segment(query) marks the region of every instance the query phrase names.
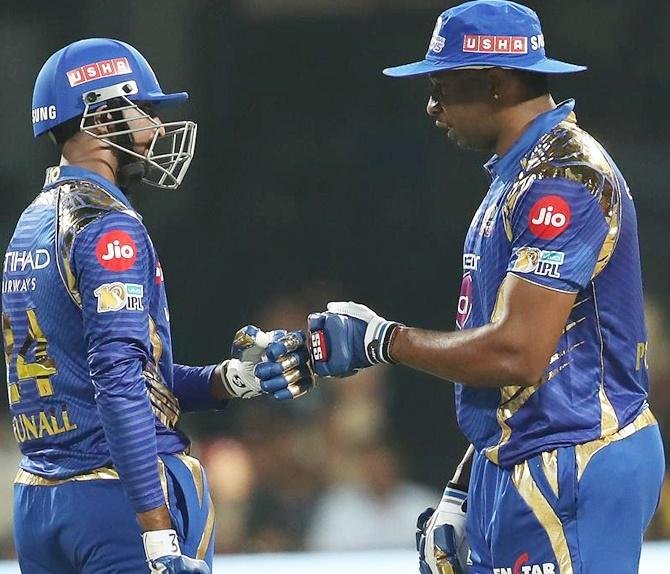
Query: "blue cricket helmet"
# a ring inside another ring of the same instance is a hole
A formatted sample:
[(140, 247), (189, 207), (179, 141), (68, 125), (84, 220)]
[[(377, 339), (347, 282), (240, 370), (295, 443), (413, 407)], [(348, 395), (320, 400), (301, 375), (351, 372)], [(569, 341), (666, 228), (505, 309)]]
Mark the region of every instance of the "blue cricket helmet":
[(77, 41), (54, 53), (45, 63), (38, 74), (35, 84), (32, 103), (32, 119), (34, 136), (38, 137), (66, 121), (83, 114), (85, 107), (83, 96), (90, 91), (103, 88), (126, 81), (134, 81), (138, 91), (127, 97), (131, 100), (159, 104), (186, 100), (189, 95), (185, 92), (166, 94), (162, 91), (155, 74), (147, 61), (140, 52), (128, 44), (118, 40), (103, 38), (92, 38)]

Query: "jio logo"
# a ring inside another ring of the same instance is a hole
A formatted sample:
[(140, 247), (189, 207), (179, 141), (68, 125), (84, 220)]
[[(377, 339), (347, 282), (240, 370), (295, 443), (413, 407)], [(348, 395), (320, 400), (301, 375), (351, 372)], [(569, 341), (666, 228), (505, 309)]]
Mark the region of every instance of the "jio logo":
[(114, 230), (104, 234), (98, 241), (96, 248), (96, 256), (99, 263), (105, 268), (111, 271), (125, 271), (133, 267), (137, 254), (137, 250), (136, 245), (132, 238), (126, 232), (119, 230)]
[(472, 285), (473, 281), (470, 272), (466, 272), (463, 277), (459, 299), (456, 319), (456, 323), (459, 329), (464, 329), (472, 311), (473, 295), (473, 290)]
[(560, 235), (569, 226), (571, 217), (571, 211), (567, 202), (561, 197), (557, 195), (549, 195), (538, 200), (532, 207), (529, 213), (528, 224), (530, 231), (537, 237), (543, 239), (552, 239)]

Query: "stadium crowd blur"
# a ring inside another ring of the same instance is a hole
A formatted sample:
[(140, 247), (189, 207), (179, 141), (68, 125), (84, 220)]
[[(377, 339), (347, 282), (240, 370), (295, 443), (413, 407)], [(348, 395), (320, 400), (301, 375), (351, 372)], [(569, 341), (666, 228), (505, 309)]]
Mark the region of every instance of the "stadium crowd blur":
[[(322, 309), (328, 300), (344, 298), (366, 302), (386, 317), (430, 328), (452, 328), (460, 281), (461, 249), (466, 229), (487, 185), (481, 165), (486, 157), (457, 150), (424, 117), (428, 86), (422, 81), (397, 82), (381, 77), (380, 68), (422, 56), (437, 13), (456, 2), (429, 0), (344, 0), (118, 1), (100, 17), (92, 3), (63, 0), (56, 3), (3, 4), (0, 8), (0, 48), (6, 77), (13, 80), (0, 95), (6, 141), (0, 159), (0, 241), (5, 246), (19, 214), (41, 187), (43, 168), (56, 160), (49, 141), (32, 143), (28, 118), (33, 79), (46, 56), (71, 41), (86, 36), (114, 36), (136, 45), (152, 62), (165, 89), (190, 91), (190, 103), (167, 118), (194, 118), (199, 124), (198, 151), (179, 194), (140, 193), (134, 198), (160, 254), (170, 300), (175, 356), (182, 363), (203, 364), (226, 359), (233, 332), (248, 322), (264, 328), (304, 328), (306, 313)], [(436, 502), (467, 445), (455, 424), (452, 385), (402, 368), (375, 368), (341, 381), (324, 381), (311, 395), (286, 405), (263, 399), (235, 402), (222, 412), (185, 416), (184, 428), (194, 439), (193, 452), (205, 462), (217, 511), (217, 552), (379, 549), (413, 546), (416, 514)], [(542, 16), (549, 49), (562, 59), (590, 65), (591, 71), (553, 85), (556, 100), (575, 96), (579, 122), (607, 145), (629, 182), (638, 210), (650, 340), (651, 404), (667, 439), (670, 435), (670, 305), (666, 240), (670, 206), (667, 184), (670, 113), (666, 54), (670, 53), (670, 12), (662, 1), (556, 2), (527, 1)], [(19, 458), (6, 410), (0, 416), (0, 557), (12, 557), (11, 486)], [(670, 539), (670, 479), (648, 537)]]

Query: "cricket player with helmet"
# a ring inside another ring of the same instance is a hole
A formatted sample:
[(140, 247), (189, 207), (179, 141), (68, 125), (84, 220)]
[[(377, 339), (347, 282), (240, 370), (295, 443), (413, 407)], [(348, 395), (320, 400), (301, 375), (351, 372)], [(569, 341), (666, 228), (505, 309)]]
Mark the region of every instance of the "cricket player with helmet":
[(44, 188), (22, 214), (5, 255), (2, 288), (2, 324), (13, 431), (24, 456), (15, 483), (14, 521), (16, 546), (21, 570), (27, 573), (210, 573), (213, 554), (214, 513), (203, 467), (188, 454), (190, 442), (177, 426), (182, 412), (223, 408), (229, 399), (254, 397), (264, 393), (252, 371), (270, 342), (282, 340), (284, 384), (272, 389), (276, 399), (296, 398), (309, 389), (312, 379), (304, 376), (304, 334), (262, 331), (251, 326), (240, 329), (233, 344), (233, 357), (217, 365), (190, 367), (174, 363), (163, 271), (142, 219), (127, 199), (128, 188), (141, 181), (160, 188), (177, 188), (193, 159), (197, 126), (192, 121), (162, 122), (157, 114), (165, 105), (187, 100), (185, 92), (164, 94), (146, 58), (128, 44), (112, 39), (85, 39), (69, 45), (50, 56), (39, 73), (34, 87), (32, 117), (35, 138), (47, 134), (62, 151), (60, 166), (48, 169)]
[[(421, 573), (469, 572), (476, 574), (631, 574), (637, 572), (643, 534), (655, 510), (664, 474), (663, 448), (657, 424), (648, 404), (647, 344), (636, 218), (632, 195), (618, 167), (602, 146), (577, 124), (573, 99), (556, 104), (547, 89), (547, 76), (581, 71), (586, 68), (548, 58), (539, 19), (530, 8), (504, 0), (476, 0), (447, 9), (437, 20), (426, 57), (422, 61), (384, 70), (391, 77), (427, 76), (432, 88), (426, 112), (460, 147), (485, 150), (494, 154), (485, 166), (492, 181), (465, 238), (462, 284), (454, 332), (431, 332), (384, 319), (368, 307), (350, 302), (329, 303), (327, 311), (309, 316), (311, 349), (317, 375), (340, 377), (379, 363), (400, 363), (454, 382), (458, 423), (475, 449), (467, 493), (450, 484), (438, 509), (421, 516), (419, 539)], [(266, 363), (255, 368), (265, 385), (281, 384), (280, 364)]]

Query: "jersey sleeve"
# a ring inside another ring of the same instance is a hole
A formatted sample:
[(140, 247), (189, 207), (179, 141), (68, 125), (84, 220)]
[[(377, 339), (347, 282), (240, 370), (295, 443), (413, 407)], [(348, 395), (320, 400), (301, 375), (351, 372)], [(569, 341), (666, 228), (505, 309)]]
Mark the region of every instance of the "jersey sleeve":
[(157, 507), (164, 503), (158, 468), (155, 422), (143, 373), (150, 356), (148, 301), (155, 268), (153, 251), (146, 231), (140, 221), (125, 213), (113, 212), (88, 225), (76, 236), (72, 254), (72, 264), (82, 304), (83, 326), (88, 353), (87, 357), (99, 415), (114, 466), (118, 472), (135, 512), (143, 512)]
[(213, 398), (210, 392), (212, 374), (217, 365), (213, 365), (202, 367), (196, 367), (177, 364), (173, 364), (173, 376), (174, 392), (179, 400), (183, 412), (188, 412), (210, 410), (221, 410), (228, 404), (228, 400), (218, 401)]
[(598, 199), (579, 183), (561, 178), (548, 178), (534, 182), (515, 207), (511, 219), (512, 251), (507, 271), (531, 282), (552, 289), (565, 292), (577, 292), (586, 287), (590, 281), (600, 252), (609, 229)]

